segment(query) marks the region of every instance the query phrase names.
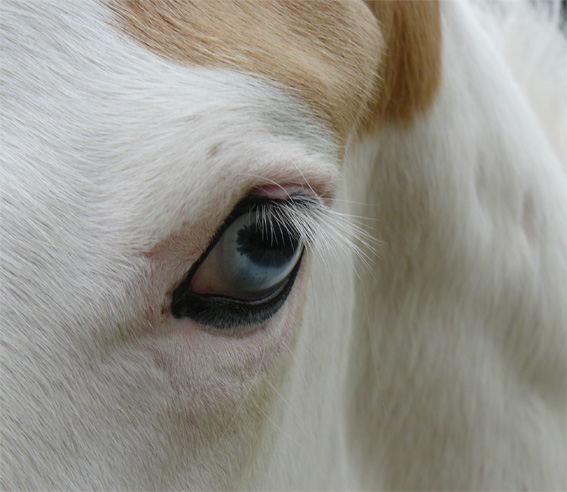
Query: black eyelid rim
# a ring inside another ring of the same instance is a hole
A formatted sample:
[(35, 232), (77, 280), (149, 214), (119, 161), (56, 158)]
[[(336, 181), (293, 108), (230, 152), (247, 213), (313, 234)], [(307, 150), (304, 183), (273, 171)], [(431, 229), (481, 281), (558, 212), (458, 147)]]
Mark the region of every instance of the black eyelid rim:
[[(181, 304), (177, 318), (188, 317), (207, 326), (225, 331), (236, 327), (258, 325), (268, 320), (278, 311), (285, 302), (293, 286), (302, 262), (304, 250), (289, 276), (285, 278), (275, 291), (266, 298), (251, 302), (215, 295), (199, 295), (188, 290), (178, 302), (187, 301)], [(218, 323), (219, 319), (218, 312), (220, 306), (224, 312), (222, 327)], [(231, 318), (225, 317), (228, 312)]]
[[(178, 296), (175, 294), (181, 290), (190, 293), (190, 285), (195, 273), (216, 245), (223, 234), (232, 224), (237, 219), (247, 210), (252, 210), (252, 206), (267, 203), (271, 204), (282, 203), (288, 203), (295, 202), (300, 203), (304, 206), (309, 203), (313, 203), (316, 199), (305, 193), (295, 193), (290, 195), (285, 199), (275, 199), (261, 195), (248, 195), (238, 202), (220, 227), (215, 233), (207, 247), (197, 260), (193, 264), (181, 282), (174, 288), (171, 301), (171, 310), (174, 311), (174, 305), (183, 301), (187, 295)], [(303, 251), (298, 261), (298, 265), (301, 264)], [(192, 294), (192, 296), (197, 296), (197, 294)], [(208, 297), (216, 297), (212, 295)]]

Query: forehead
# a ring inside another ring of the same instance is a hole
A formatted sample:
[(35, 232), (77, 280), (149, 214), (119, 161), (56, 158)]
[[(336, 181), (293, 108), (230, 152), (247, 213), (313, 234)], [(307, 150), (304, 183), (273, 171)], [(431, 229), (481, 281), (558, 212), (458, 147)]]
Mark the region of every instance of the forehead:
[(174, 0), (168, 1), (150, 0), (142, 2), (125, 0), (111, 0), (110, 5), (116, 16), (118, 28), (154, 52), (185, 65), (228, 68), (267, 79), (307, 104), (317, 117), (323, 120), (341, 142), (345, 140), (350, 130), (360, 117), (373, 95), (383, 48), (381, 32), (375, 17), (361, 0), (208, 0), (204, 1)]

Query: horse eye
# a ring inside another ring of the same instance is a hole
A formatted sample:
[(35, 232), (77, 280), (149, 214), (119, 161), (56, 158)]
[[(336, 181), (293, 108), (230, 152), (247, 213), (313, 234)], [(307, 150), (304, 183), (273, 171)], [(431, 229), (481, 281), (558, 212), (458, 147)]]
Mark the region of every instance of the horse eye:
[(283, 215), (277, 214), (277, 205), (269, 205), (277, 202), (268, 202), (267, 209), (265, 203), (252, 205), (225, 226), (216, 240), (202, 259), (193, 267), (184, 281), (174, 292), (172, 298), (172, 315), (177, 318), (188, 317), (196, 321), (217, 328), (233, 328), (237, 326), (257, 324), (266, 321), (279, 309), (289, 294), (300, 265), (304, 248), (296, 230)]
[(260, 224), (257, 212), (251, 211), (240, 216), (229, 226), (193, 276), (190, 289), (196, 294), (217, 295), (249, 301), (258, 300), (270, 295), (289, 275), (298, 261), (301, 251), (300, 243), (287, 229), (269, 224)]

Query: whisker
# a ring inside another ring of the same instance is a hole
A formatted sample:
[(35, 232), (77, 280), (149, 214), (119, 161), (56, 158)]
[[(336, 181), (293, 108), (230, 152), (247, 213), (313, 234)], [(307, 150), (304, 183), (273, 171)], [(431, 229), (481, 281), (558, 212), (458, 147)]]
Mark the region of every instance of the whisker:
[[(373, 204), (369, 202), (363, 202), (347, 199), (333, 198), (333, 201), (339, 203), (344, 203), (354, 205), (361, 205), (366, 207), (377, 208), (381, 206), (378, 204)], [(375, 219), (373, 220), (377, 220), (379, 219)], [(370, 219), (369, 216), (368, 219)]]
[(309, 182), (303, 173), (298, 165), (294, 162), (293, 164), (294, 166), (302, 177), (305, 183), (313, 194), (313, 195), (318, 196), (315, 192), (311, 186)]
[(377, 364), (376, 359), (374, 339), (373, 334), (372, 327), (370, 321), (371, 320), (369, 311), (368, 306), (368, 300), (365, 289), (359, 289), (362, 291), (364, 298), (364, 305), (369, 337), (370, 343), (371, 357), (376, 377), (376, 382), (379, 395), (383, 408), (385, 415), (386, 413), (386, 408), (381, 387), (379, 373)]
[(252, 379), (248, 388), (230, 421), (222, 435), (219, 441), (220, 442), (224, 441), (223, 440), (243, 406), (255, 383), (259, 375), (265, 356), (265, 349), (264, 347), (262, 354), (256, 373)]
[[(315, 251), (314, 258), (318, 260), (329, 257), (347, 260), (351, 258), (355, 259), (355, 275), (360, 279), (360, 269), (371, 272), (375, 256), (380, 244), (364, 226), (365, 222), (372, 219), (334, 210), (315, 194), (291, 194), (274, 180), (250, 173), (242, 174), (259, 178), (269, 183), (273, 184), (287, 193), (287, 200), (267, 200), (256, 205), (257, 224), (263, 236), (268, 237), (272, 240), (285, 237), (284, 231), (290, 231), (304, 246), (309, 247)], [(312, 189), (299, 168), (298, 170), (308, 187)]]
[(307, 451), (305, 446), (299, 441), (294, 438), (274, 421), (257, 403), (256, 407), (268, 421), (274, 425), (274, 427), (280, 431), (282, 435), (289, 439), (298, 447), (303, 451)]
[(305, 374), (301, 365), (297, 359), (294, 353), (291, 349), (285, 342), (283, 339), (281, 342), (283, 345), (290, 353), (295, 362), (305, 384), (307, 387), (308, 383)]
[(295, 408), (277, 389), (274, 385), (267, 380), (266, 381), (271, 388), (280, 398), (288, 407), (294, 415), (298, 420), (300, 425), (299, 426), (301, 430), (301, 435), (307, 435), (309, 427), (303, 419), (300, 414)]

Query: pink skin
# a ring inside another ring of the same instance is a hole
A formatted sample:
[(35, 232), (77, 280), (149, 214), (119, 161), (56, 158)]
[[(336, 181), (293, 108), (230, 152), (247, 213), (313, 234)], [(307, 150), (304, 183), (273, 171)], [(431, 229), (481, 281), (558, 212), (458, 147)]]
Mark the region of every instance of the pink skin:
[(285, 200), (291, 195), (299, 193), (310, 195), (316, 197), (315, 193), (310, 189), (304, 186), (291, 184), (281, 186), (272, 184), (254, 188), (251, 190), (250, 195), (263, 196), (277, 200)]
[(200, 266), (198, 270), (195, 274), (191, 282), (191, 290), (196, 293), (203, 294), (208, 294), (213, 293), (219, 288), (213, 281), (215, 277), (206, 271), (208, 265), (206, 262)]

